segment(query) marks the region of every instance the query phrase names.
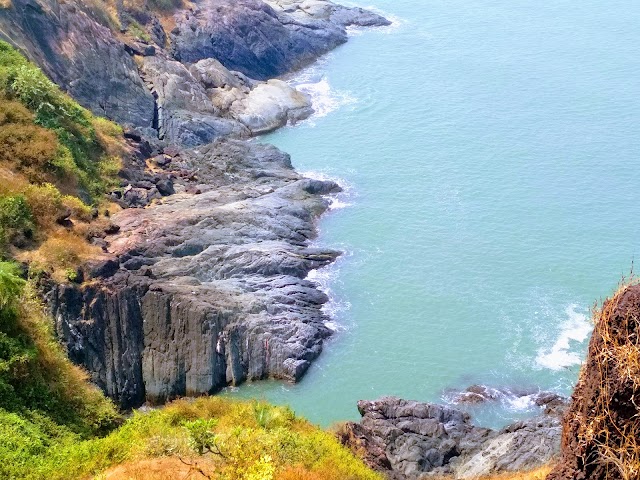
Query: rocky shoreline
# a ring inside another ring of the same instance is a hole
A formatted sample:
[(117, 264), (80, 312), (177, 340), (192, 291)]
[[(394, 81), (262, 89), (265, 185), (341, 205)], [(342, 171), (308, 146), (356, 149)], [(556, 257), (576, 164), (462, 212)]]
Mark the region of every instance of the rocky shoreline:
[[(21, 50), (82, 105), (125, 126), (130, 150), (121, 172), (122, 185), (111, 197), (125, 209), (111, 216), (112, 224), (92, 239), (105, 253), (79, 269), (76, 283), (47, 284), (45, 297), (55, 319), (57, 332), (73, 361), (87, 368), (93, 381), (124, 409), (150, 402), (156, 404), (181, 396), (210, 394), (228, 385), (266, 378), (298, 381), (322, 350), (323, 340), (332, 335), (321, 307), (328, 300), (317, 284), (305, 279), (308, 273), (335, 260), (340, 252), (310, 247), (318, 217), (329, 207), (326, 195), (340, 190), (335, 183), (304, 178), (293, 170), (289, 156), (276, 148), (251, 142), (250, 138), (308, 117), (313, 111), (309, 97), (274, 77), (299, 69), (347, 40), (346, 26), (388, 26), (385, 18), (359, 8), (348, 8), (323, 0), (205, 0), (184, 4), (169, 16), (116, 1), (117, 19), (85, 1), (14, 0), (10, 9), (0, 10), (0, 36)], [(144, 34), (130, 34), (143, 28)]]
[[(329, 300), (316, 283), (306, 279), (310, 271), (329, 265), (341, 252), (311, 247), (318, 219), (329, 207), (328, 195), (341, 190), (334, 182), (309, 179), (296, 173), (287, 154), (250, 138), (309, 117), (314, 111), (309, 98), (276, 77), (301, 68), (347, 40), (347, 26), (385, 26), (391, 22), (378, 15), (359, 8), (343, 7), (324, 0), (205, 0), (186, 4), (168, 16), (116, 2), (118, 29), (102, 11), (83, 1), (13, 0), (11, 9), (0, 9), (0, 36), (21, 50), (82, 105), (125, 126), (129, 149), (121, 172), (122, 184), (110, 197), (123, 208), (104, 231), (94, 232), (92, 242), (103, 249), (102, 255), (79, 268), (74, 282), (43, 285), (44, 296), (55, 320), (56, 331), (72, 360), (88, 369), (92, 380), (123, 409), (135, 408), (145, 403), (159, 404), (178, 397), (211, 394), (228, 385), (268, 378), (297, 382), (322, 351), (323, 343), (332, 333), (321, 307)], [(496, 471), (514, 471), (540, 465), (558, 453), (561, 429), (556, 397), (538, 398), (549, 410), (542, 416), (495, 431), (474, 426), (466, 413), (454, 408), (390, 398), (358, 402), (363, 421), (346, 425), (341, 439), (375, 468), (395, 479), (413, 479), (445, 474), (465, 479)], [(492, 400), (492, 391), (473, 388), (459, 394), (460, 403)], [(132, 25), (145, 35), (131, 36)]]
[(553, 393), (541, 392), (535, 396), (535, 403), (545, 411), (539, 416), (511, 424), (498, 431), (474, 425), (470, 416), (460, 409), (449, 406), (412, 401), (391, 397), (386, 397), (373, 401), (358, 401), (358, 409), (362, 417), (359, 423), (348, 422), (341, 431), (341, 441), (364, 459), (367, 464), (393, 480), (418, 480), (446, 475), (458, 479), (473, 479), (496, 473), (526, 471), (546, 464), (559, 454), (562, 428), (561, 417), (566, 407), (566, 401)]

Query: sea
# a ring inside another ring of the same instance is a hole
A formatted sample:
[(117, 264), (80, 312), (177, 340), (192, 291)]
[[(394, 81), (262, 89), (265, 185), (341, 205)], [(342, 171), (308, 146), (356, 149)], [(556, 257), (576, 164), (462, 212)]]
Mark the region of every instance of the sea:
[(344, 191), (331, 199), (331, 210), (321, 219), (316, 244), (344, 251), (337, 263), (309, 274), (332, 299), (325, 307), (335, 333), (302, 381), (296, 385), (273, 381), (255, 382), (228, 390), (223, 394), (289, 405), (298, 413), (323, 426), (359, 418), (356, 401), (388, 395), (428, 402), (451, 403), (457, 392), (471, 385), (484, 385), (501, 392), (494, 401), (467, 407), (476, 423), (494, 428), (541, 412), (533, 401), (533, 393), (546, 390), (569, 396), (576, 381), (592, 327), (590, 311), (632, 273), (640, 251), (640, 3), (627, 0), (368, 0), (359, 4), (387, 16), (394, 24), (378, 29), (351, 28), (349, 42), (286, 80), (312, 97), (316, 112), (310, 119), (258, 139), (290, 152), (295, 168), (311, 177), (335, 179)]

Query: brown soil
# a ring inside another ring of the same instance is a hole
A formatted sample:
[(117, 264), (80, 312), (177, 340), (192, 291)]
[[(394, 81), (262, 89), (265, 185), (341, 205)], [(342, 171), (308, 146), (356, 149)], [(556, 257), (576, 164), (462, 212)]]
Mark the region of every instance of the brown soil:
[(106, 472), (104, 478), (106, 480), (202, 480), (214, 475), (215, 469), (212, 465), (204, 459), (200, 458), (196, 460), (192, 459), (183, 459), (183, 462), (177, 457), (162, 457), (153, 459), (146, 459), (117, 466)]
[(572, 396), (571, 405), (564, 418), (561, 459), (546, 480), (640, 480), (640, 382), (640, 284), (622, 286), (612, 298), (606, 300), (601, 309), (594, 312), (595, 328), (589, 346), (587, 359), (582, 369), (578, 383)]

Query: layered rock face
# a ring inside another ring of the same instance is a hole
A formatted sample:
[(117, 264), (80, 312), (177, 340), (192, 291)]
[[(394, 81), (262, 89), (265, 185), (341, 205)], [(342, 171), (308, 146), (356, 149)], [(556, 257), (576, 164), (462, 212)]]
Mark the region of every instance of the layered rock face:
[(123, 124), (129, 124), (144, 128), (152, 128), (154, 110), (154, 99), (140, 78), (137, 67), (133, 59), (108, 26), (108, 18), (97, 18), (84, 2), (60, 2), (56, 0), (12, 0), (10, 8), (0, 9), (0, 38), (12, 44), (40, 66), (47, 75), (80, 103), (94, 112)]
[(586, 362), (583, 366), (579, 380), (571, 399), (571, 405), (563, 420), (562, 455), (556, 467), (549, 476), (548, 480), (588, 479), (593, 480), (623, 480), (640, 478), (640, 408), (637, 403), (640, 393), (640, 284), (623, 288), (606, 301), (596, 317), (596, 323), (589, 347)]
[(347, 423), (341, 439), (374, 468), (385, 473), (389, 478), (398, 480), (431, 478), (435, 475), (452, 475), (458, 479), (471, 479), (492, 473), (521, 471), (537, 467), (549, 462), (559, 451), (561, 427), (557, 415), (547, 415), (510, 425), (499, 431), (474, 426), (471, 422), (469, 415), (457, 409), (446, 406), (404, 400), (393, 397), (386, 397), (375, 401), (360, 401), (357, 406), (363, 418), (360, 423)]
[(314, 221), (328, 206), (322, 195), (340, 189), (336, 184), (302, 178), (292, 170), (289, 156), (270, 146), (234, 141), (220, 141), (173, 157), (167, 167), (187, 174), (173, 184), (177, 193), (146, 209), (127, 209), (112, 217), (120, 231), (106, 237), (106, 258), (87, 267), (99, 282), (57, 286), (49, 298), (59, 331), (73, 360), (88, 367), (94, 381), (123, 406), (130, 407), (147, 400), (156, 403), (180, 396), (211, 393), (228, 384), (271, 377), (294, 381), (299, 379), (322, 350), (322, 341), (330, 334), (321, 306), (328, 300), (313, 282), (304, 280), (310, 270), (324, 266), (337, 258), (338, 252), (308, 247), (315, 234)]
[[(120, 124), (136, 127), (143, 133), (174, 143), (193, 146), (228, 136), (240, 137), (263, 133), (308, 116), (312, 112), (309, 100), (282, 82), (261, 83), (251, 79), (267, 80), (301, 67), (347, 40), (346, 27), (350, 25), (389, 25), (388, 20), (359, 8), (347, 8), (322, 0), (301, 0), (273, 3), (273, 7), (260, 0), (201, 0), (191, 9), (177, 9), (170, 17), (174, 28), (167, 33), (158, 17), (148, 10), (126, 9), (124, 2), (115, 2), (118, 11), (113, 17), (108, 2), (95, 2), (44, 0), (12, 0), (10, 8), (0, 8), (0, 37), (15, 46), (42, 68), (48, 76), (85, 107)], [(131, 24), (145, 30), (135, 39), (123, 34)], [(190, 66), (205, 61), (193, 70)]]

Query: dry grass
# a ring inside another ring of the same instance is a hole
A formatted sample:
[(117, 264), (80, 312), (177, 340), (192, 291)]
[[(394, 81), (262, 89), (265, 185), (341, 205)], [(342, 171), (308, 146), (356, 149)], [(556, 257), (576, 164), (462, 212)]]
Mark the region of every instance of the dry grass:
[(73, 232), (60, 227), (49, 234), (48, 238), (35, 250), (19, 252), (16, 256), (20, 261), (29, 263), (32, 271), (40, 270), (49, 273), (53, 279), (59, 282), (68, 281), (78, 265), (84, 261), (101, 256), (102, 252), (100, 248), (89, 245), (84, 238)]
[[(551, 465), (547, 465), (533, 470), (520, 472), (512, 472), (490, 475), (472, 479), (474, 480), (544, 480), (554, 467)], [(432, 480), (454, 480), (455, 477), (451, 476), (436, 476), (432, 477), (428, 477)], [(294, 480), (292, 477), (290, 480)]]
[[(588, 353), (595, 358), (597, 367), (598, 394), (595, 398), (596, 403), (586, 418), (576, 412), (572, 421), (579, 426), (578, 437), (582, 450), (587, 456), (582, 460), (588, 465), (602, 465), (612, 474), (617, 473), (624, 480), (637, 480), (640, 476), (640, 407), (636, 395), (640, 394), (640, 319), (636, 315), (637, 309), (630, 309), (622, 319), (620, 303), (629, 287), (639, 285), (638, 281), (632, 277), (628, 280), (623, 280), (612, 297), (606, 300), (600, 308), (594, 307), (593, 317), (595, 321), (594, 337), (600, 341), (593, 343), (593, 350)], [(593, 382), (594, 378), (587, 378), (587, 368), (582, 368), (580, 382)], [(629, 402), (635, 409), (635, 414), (631, 416), (620, 409), (628, 410), (629, 405), (623, 406), (620, 402)]]
[(552, 467), (550, 466), (546, 466), (527, 472), (510, 473), (490, 476), (481, 478), (483, 480), (544, 480), (551, 471)]

